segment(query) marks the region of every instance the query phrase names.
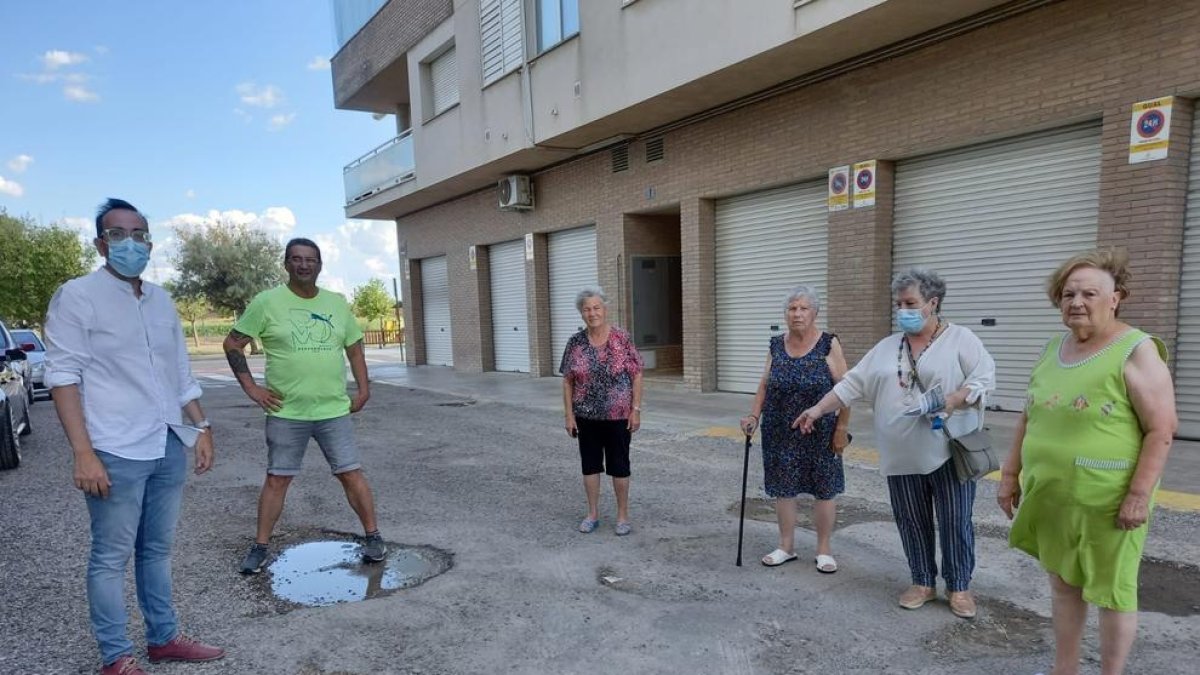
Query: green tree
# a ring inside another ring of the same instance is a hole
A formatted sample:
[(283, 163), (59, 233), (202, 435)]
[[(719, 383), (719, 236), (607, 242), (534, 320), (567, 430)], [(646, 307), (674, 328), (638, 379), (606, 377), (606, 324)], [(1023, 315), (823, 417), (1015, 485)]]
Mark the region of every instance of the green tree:
[(352, 309), (356, 315), (368, 321), (378, 320), (380, 329), (383, 330), (383, 318), (393, 313), (394, 301), (387, 291), (383, 281), (377, 278), (373, 278), (366, 284), (356, 287), (353, 294)]
[(240, 316), (256, 294), (284, 282), (283, 257), (283, 245), (267, 233), (239, 224), (223, 221), (216, 221), (196, 226), (177, 229), (178, 248), (173, 260), (179, 275), (174, 287), (182, 297), (204, 297), (214, 308)]
[(211, 312), (212, 306), (205, 297), (197, 295), (185, 295), (181, 293), (174, 282), (169, 282), (164, 285), (173, 298), (177, 312), (181, 318), (189, 323), (193, 337), (194, 346), (198, 349), (200, 345), (198, 337), (197, 322), (201, 320)]
[(91, 270), (95, 266), (96, 252), (82, 241), (75, 230), (56, 224), (41, 227), (27, 217), (13, 217), (0, 207), (0, 315), (17, 324), (30, 325), (42, 325), (51, 298), (60, 285)]

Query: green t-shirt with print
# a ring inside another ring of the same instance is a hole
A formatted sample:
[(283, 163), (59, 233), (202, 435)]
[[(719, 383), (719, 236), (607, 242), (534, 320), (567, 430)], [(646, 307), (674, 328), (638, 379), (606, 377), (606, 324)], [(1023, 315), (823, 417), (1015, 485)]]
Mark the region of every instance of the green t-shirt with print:
[(349, 414), (350, 401), (346, 389), (345, 348), (361, 340), (363, 335), (345, 298), (339, 294), (323, 289), (313, 298), (302, 298), (283, 285), (258, 294), (233, 326), (235, 331), (261, 340), (266, 356), (266, 386), (282, 396), (282, 408), (271, 415), (281, 418), (306, 421), (331, 419)]

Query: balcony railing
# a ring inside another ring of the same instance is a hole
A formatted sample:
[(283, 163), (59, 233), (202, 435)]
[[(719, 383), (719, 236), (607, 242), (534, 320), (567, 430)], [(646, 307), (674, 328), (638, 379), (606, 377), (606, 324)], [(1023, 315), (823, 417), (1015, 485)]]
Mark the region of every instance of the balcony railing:
[(346, 202), (348, 206), (367, 198), (385, 189), (413, 179), (415, 175), (415, 163), (411, 129), (382, 144), (346, 166), (343, 173)]

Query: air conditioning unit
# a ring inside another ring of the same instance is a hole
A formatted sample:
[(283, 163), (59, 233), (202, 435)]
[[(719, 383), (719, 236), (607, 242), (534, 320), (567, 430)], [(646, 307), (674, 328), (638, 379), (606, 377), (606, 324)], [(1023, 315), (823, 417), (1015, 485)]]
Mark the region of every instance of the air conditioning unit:
[(498, 184), (499, 194), (499, 205), (502, 210), (532, 210), (534, 206), (533, 188), (530, 177), (525, 175), (510, 175), (501, 179)]

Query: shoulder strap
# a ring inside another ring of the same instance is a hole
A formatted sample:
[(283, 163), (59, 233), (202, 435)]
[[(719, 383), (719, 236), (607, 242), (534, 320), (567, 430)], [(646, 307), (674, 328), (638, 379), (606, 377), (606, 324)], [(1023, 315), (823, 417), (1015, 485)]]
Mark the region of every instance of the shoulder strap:
[(837, 336), (835, 334), (824, 331), (819, 341), (820, 351), (818, 352), (821, 357), (826, 357), (831, 353), (832, 349), (833, 339)]

